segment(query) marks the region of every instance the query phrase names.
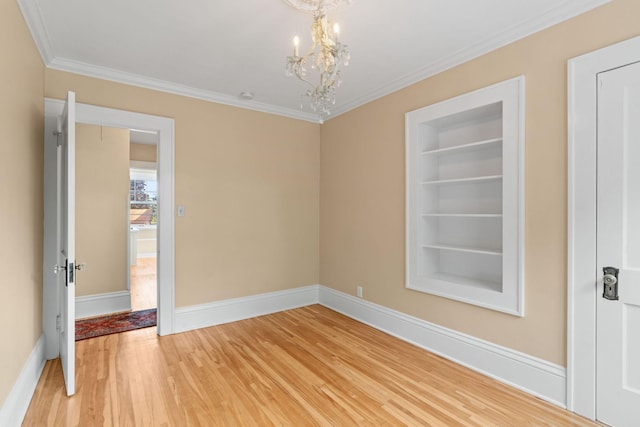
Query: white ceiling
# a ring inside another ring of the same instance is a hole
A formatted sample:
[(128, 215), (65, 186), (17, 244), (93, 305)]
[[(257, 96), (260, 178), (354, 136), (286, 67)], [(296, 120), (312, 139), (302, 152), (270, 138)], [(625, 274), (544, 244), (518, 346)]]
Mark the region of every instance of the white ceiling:
[[(285, 57), (291, 54), (293, 35), (301, 36), (301, 52), (309, 45), (310, 15), (295, 11), (279, 0), (105, 0), (18, 0), (44, 61), (49, 67), (283, 115), (315, 121), (322, 121), (308, 109), (300, 110), (300, 96), (306, 89), (304, 84), (284, 74)], [(351, 4), (330, 15), (328, 19), (341, 23), (341, 40), (350, 46), (351, 64), (343, 70), (344, 83), (338, 90), (334, 116), (434, 74), (602, 4), (609, 0), (352, 0)], [(238, 95), (245, 90), (256, 94), (252, 101), (243, 100)]]

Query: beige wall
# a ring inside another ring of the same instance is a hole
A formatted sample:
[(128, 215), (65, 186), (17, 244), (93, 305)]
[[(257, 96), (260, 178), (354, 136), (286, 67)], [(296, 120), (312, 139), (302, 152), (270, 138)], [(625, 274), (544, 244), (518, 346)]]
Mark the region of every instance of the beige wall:
[(76, 126), (76, 263), (87, 263), (87, 269), (77, 272), (76, 287), (76, 296), (83, 296), (127, 290), (128, 267), (127, 263), (129, 179), (129, 131), (125, 129), (117, 129), (93, 125), (80, 124)]
[(186, 207), (186, 215), (175, 219), (176, 262), (176, 304), (178, 307), (319, 283), (319, 125), (301, 121), (129, 86), (54, 70), (46, 69), (45, 92), (48, 97), (63, 99), (67, 90), (75, 90), (79, 102), (175, 118), (175, 202)]
[(130, 143), (130, 159), (136, 161), (157, 162), (157, 145), (134, 143)]
[[(432, 322), (563, 365), (566, 358), (566, 271), (567, 77), (567, 59), (640, 34), (640, 2), (636, 0), (617, 0), (607, 5), (399, 91), (325, 123), (321, 130), (321, 283), (354, 295), (358, 283), (363, 286), (365, 299)], [(526, 75), (526, 161), (525, 234), (526, 242), (526, 317), (519, 318), (466, 304), (405, 289), (404, 188), (404, 113), (415, 109), (522, 74)]]
[(1, 1), (0, 7), (0, 127), (2, 134), (0, 141), (0, 224), (2, 228), (0, 240), (0, 290), (2, 294), (0, 301), (0, 343), (0, 408), (4, 402), (27, 358), (42, 333), (42, 248), (43, 196), (43, 81), (44, 67), (15, 1)]

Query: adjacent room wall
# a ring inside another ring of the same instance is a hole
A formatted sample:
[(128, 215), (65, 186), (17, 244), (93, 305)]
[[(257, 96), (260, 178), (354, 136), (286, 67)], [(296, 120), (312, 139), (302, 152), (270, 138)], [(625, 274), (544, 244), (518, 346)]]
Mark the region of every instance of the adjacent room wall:
[(76, 274), (76, 297), (127, 290), (128, 263), (127, 265), (129, 182), (129, 130), (119, 129), (79, 123), (76, 127), (76, 263), (86, 263), (87, 267)]
[(136, 161), (157, 162), (157, 146), (152, 144), (130, 143), (130, 159)]
[(185, 206), (185, 217), (176, 217), (175, 228), (176, 279), (175, 284), (176, 306), (181, 307), (319, 283), (319, 163), (320, 125), (282, 117), (125, 85), (54, 70), (48, 68), (45, 73), (45, 93), (48, 98), (64, 99), (67, 90), (75, 91), (78, 102), (175, 118), (175, 203)]
[(15, 1), (2, 1), (0, 5), (0, 95), (0, 126), (2, 133), (0, 140), (0, 224), (2, 228), (0, 242), (0, 287), (2, 294), (0, 301), (0, 341), (2, 345), (0, 352), (0, 409), (42, 332), (42, 270), (43, 194), (43, 82), (44, 66)]
[[(616, 0), (611, 3), (406, 88), (326, 122), (321, 128), (321, 284), (354, 295), (358, 284), (363, 286), (365, 299), (443, 326), (545, 359), (560, 365), (566, 365), (566, 294), (567, 178), (567, 59), (640, 34), (640, 3), (636, 0)], [(405, 222), (404, 113), (522, 74), (526, 76), (526, 173), (525, 222), (526, 316), (520, 318), (450, 300), (405, 289)]]

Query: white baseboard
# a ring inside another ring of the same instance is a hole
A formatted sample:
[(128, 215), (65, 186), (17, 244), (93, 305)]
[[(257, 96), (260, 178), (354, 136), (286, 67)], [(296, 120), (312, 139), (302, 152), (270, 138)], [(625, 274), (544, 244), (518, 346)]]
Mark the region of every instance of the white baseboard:
[(137, 254), (137, 258), (156, 258), (157, 256), (157, 252), (146, 252), (144, 253), (139, 253)]
[(116, 292), (77, 297), (75, 305), (76, 309), (76, 319), (98, 316), (119, 312), (131, 311), (131, 296), (130, 291), (119, 291)]
[(200, 305), (178, 308), (175, 312), (175, 332), (177, 333), (246, 319), (259, 316), (318, 303), (318, 297), (319, 285), (313, 285), (298, 288), (231, 299)]
[(26, 361), (13, 387), (9, 393), (4, 403), (0, 409), (0, 426), (12, 427), (21, 425), (30, 403), (46, 361), (45, 356), (45, 340), (44, 335), (41, 335)]
[(352, 296), (320, 285), (319, 292), (319, 303), (324, 306), (436, 354), (559, 406), (566, 409), (566, 369), (562, 366), (455, 331)]

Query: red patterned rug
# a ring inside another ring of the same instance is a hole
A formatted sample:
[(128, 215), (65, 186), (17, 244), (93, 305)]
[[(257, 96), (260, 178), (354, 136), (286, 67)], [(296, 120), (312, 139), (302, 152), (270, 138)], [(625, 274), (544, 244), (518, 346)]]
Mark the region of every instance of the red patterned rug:
[(149, 327), (156, 326), (157, 322), (157, 309), (148, 309), (127, 313), (123, 313), (81, 320), (76, 320), (75, 333), (76, 341), (106, 335)]

